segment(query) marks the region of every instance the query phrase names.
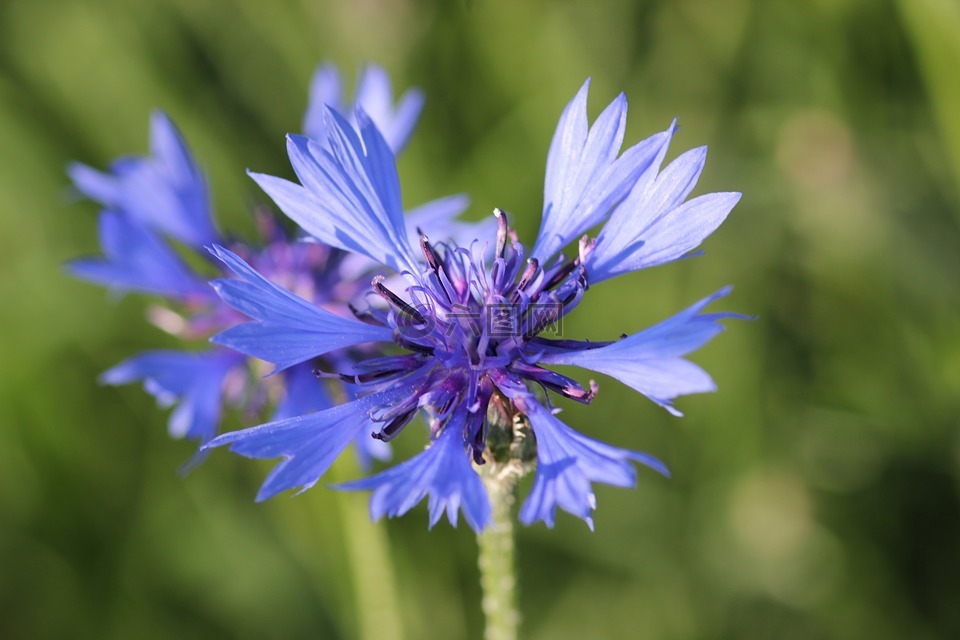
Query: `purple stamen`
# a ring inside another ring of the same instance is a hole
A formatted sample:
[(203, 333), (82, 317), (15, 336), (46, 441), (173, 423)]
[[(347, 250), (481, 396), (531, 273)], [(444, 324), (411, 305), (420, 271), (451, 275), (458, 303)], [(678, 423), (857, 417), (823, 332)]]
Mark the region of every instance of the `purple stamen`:
[(498, 222), (498, 227), (496, 247), (495, 256), (502, 258), (504, 254), (509, 231), (508, 221), (505, 212), (498, 208), (494, 208), (493, 212)]
[(441, 265), (440, 260), (430, 244), (427, 236), (421, 234), (419, 239), (420, 243), (420, 247), (427, 263), (434, 272), (438, 271)]
[(414, 408), (392, 420), (378, 432), (374, 432), (370, 435), (375, 439), (380, 440), (384, 442), (388, 442), (398, 435), (403, 429), (413, 418), (418, 408)]
[(385, 279), (383, 275), (379, 275), (374, 277), (371, 284), (376, 292), (389, 302), (395, 306), (402, 315), (411, 318), (418, 324), (424, 324), (426, 321), (422, 314), (382, 284)]

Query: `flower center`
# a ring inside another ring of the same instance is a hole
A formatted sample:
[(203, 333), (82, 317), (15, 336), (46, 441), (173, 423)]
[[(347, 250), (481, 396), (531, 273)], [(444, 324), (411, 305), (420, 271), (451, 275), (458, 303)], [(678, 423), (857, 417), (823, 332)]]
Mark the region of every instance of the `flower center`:
[(420, 247), (428, 267), (417, 278), (417, 284), (408, 288), (409, 303), (386, 287), (382, 275), (374, 279), (373, 288), (392, 306), (397, 343), (414, 351), (432, 354), (449, 367), (464, 367), (476, 370), (502, 367), (519, 358), (523, 347), (539, 334), (551, 328), (557, 331), (561, 318), (578, 303), (587, 286), (586, 274), (578, 259), (567, 261), (560, 257), (544, 267), (534, 258), (524, 260), (524, 249), (507, 223), (506, 213), (495, 208), (498, 229), (492, 262), (485, 259), (486, 247), (476, 243), (469, 249), (443, 243), (434, 246), (425, 235), (420, 237)]
[(524, 250), (500, 209), (494, 211), (499, 226), (492, 258), (486, 254), (488, 246), (475, 242), (469, 249), (446, 243), (433, 244), (422, 234), (419, 243), (427, 265), (402, 296), (389, 288), (383, 275), (373, 278), (372, 289), (388, 304), (388, 308), (352, 309), (359, 320), (394, 328), (394, 342), (411, 353), (369, 359), (356, 364), (350, 373), (335, 374), (353, 384), (376, 385), (405, 376), (419, 376), (416, 392), (373, 417), (383, 426), (372, 436), (382, 440), (391, 440), (409, 423), (418, 409), (426, 411), (431, 430), (436, 437), (456, 406), (464, 405), (469, 413), (464, 429), (475, 460), (482, 464), (486, 431), (484, 423), (497, 380), (525, 380), (580, 402), (589, 403), (597, 391), (593, 382), (587, 390), (570, 378), (536, 365), (544, 350), (568, 347), (567, 341), (538, 337), (552, 328), (557, 335), (562, 317), (578, 304), (589, 283), (580, 256), (567, 262), (561, 255), (544, 267), (535, 258), (524, 259)]

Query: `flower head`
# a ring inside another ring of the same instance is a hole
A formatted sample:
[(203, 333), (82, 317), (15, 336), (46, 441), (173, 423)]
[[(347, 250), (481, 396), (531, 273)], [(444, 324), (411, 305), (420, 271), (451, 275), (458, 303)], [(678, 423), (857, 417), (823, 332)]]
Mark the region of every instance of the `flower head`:
[[(541, 520), (552, 526), (557, 506), (592, 523), (593, 482), (629, 487), (634, 481), (634, 461), (666, 474), (666, 468), (654, 457), (594, 441), (560, 422), (549, 400), (551, 393), (589, 404), (598, 389), (550, 369), (552, 364), (570, 364), (614, 376), (671, 411), (675, 396), (714, 389), (708, 375), (683, 357), (721, 331), (718, 321), (732, 314), (701, 313), (705, 306), (728, 291), (722, 290), (658, 325), (617, 341), (596, 342), (550, 339), (544, 332), (580, 304), (590, 285), (619, 273), (683, 257), (713, 231), (737, 201), (739, 194), (712, 194), (683, 204), (702, 166), (703, 155), (682, 157), (660, 172), (673, 127), (620, 153), (626, 108), (622, 95), (589, 127), (586, 118), (587, 84), (564, 111), (549, 153), (543, 222), (530, 256), (498, 209), (496, 235), (467, 244), (431, 241), (426, 234), (411, 243), (400, 206), (399, 182), (390, 148), (377, 126), (360, 108), (356, 114), (357, 131), (336, 111), (328, 108), (322, 140), (289, 139), (288, 151), (301, 185), (253, 174), (286, 214), (326, 244), (367, 257), (404, 274), (405, 282), (388, 283), (381, 275), (371, 280), (375, 303), (347, 318), (319, 308), (270, 282), (228, 250), (216, 247), (215, 253), (240, 279), (218, 280), (216, 289), (229, 304), (254, 320), (216, 337), (215, 341), (286, 367), (350, 344), (392, 343), (400, 353), (359, 360), (333, 374), (360, 387), (359, 397), (341, 406), (221, 436), (207, 446), (227, 445), (241, 455), (260, 458), (285, 457), (264, 484), (260, 499), (287, 489), (312, 487), (354, 435), (366, 433), (383, 442), (394, 439), (420, 412), (426, 416), (431, 444), (423, 453), (376, 476), (340, 487), (372, 490), (371, 512), (374, 517), (402, 515), (428, 495), (431, 525), (445, 513), (454, 524), (458, 508), (477, 531), (490, 521), (490, 505), (474, 466), (497, 461), (489, 412), (498, 412), (529, 428), (536, 443), (537, 476), (520, 516), (525, 523)], [(616, 237), (580, 238), (585, 231), (608, 219), (619, 230)], [(568, 258), (559, 252), (579, 237), (577, 251)]]

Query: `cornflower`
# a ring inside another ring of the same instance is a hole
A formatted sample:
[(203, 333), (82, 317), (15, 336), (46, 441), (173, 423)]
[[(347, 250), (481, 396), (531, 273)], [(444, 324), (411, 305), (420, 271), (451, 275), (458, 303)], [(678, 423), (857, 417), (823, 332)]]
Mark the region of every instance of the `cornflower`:
[[(590, 126), (586, 111), (589, 79), (562, 113), (548, 153), (542, 222), (532, 250), (527, 254), (501, 209), (494, 210), (498, 230), (485, 242), (432, 242), (425, 232), (412, 242), (402, 208), (399, 181), (389, 141), (361, 105), (350, 121), (334, 109), (326, 109), (322, 139), (288, 136), (288, 154), (300, 184), (261, 174), (250, 174), (283, 211), (319, 242), (368, 258), (402, 275), (405, 281), (389, 283), (379, 274), (371, 282), (374, 303), (348, 317), (320, 307), (272, 281), (229, 249), (217, 245), (212, 251), (237, 277), (214, 281), (216, 291), (232, 308), (253, 319), (215, 336), (214, 341), (275, 364), (279, 372), (342, 348), (378, 343), (394, 351), (316, 374), (348, 381), (360, 390), (354, 399), (334, 407), (221, 435), (204, 447), (224, 447), (250, 458), (284, 458), (265, 479), (257, 499), (266, 499), (284, 490), (311, 488), (352, 440), (362, 436), (390, 442), (421, 412), (429, 428), (429, 446), (415, 457), (373, 476), (337, 486), (342, 490), (372, 490), (371, 517), (401, 516), (427, 496), (431, 528), (444, 514), (455, 526), (459, 510), (478, 533), (491, 522), (491, 505), (477, 468), (536, 460), (536, 477), (518, 517), (527, 524), (540, 520), (553, 527), (557, 507), (593, 524), (594, 482), (626, 487), (635, 484), (635, 462), (667, 475), (667, 468), (653, 456), (598, 442), (572, 429), (557, 417), (550, 393), (589, 404), (598, 390), (549, 368), (553, 365), (573, 365), (615, 377), (677, 416), (673, 398), (716, 388), (708, 373), (683, 358), (722, 330), (719, 320), (734, 314), (704, 312), (705, 306), (730, 291), (725, 287), (659, 324), (617, 340), (595, 342), (547, 338), (544, 333), (580, 304), (588, 288), (618, 275), (683, 258), (716, 229), (739, 199), (739, 193), (713, 193), (687, 200), (705, 163), (705, 148), (688, 151), (661, 170), (675, 125), (620, 152), (626, 120), (626, 98), (620, 94)], [(595, 239), (583, 235), (603, 223)], [(560, 252), (575, 243), (570, 257)]]

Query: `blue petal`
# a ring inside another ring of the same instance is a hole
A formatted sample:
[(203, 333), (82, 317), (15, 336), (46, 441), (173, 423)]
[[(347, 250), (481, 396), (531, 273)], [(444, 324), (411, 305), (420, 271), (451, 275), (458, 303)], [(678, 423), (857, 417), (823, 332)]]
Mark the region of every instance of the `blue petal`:
[(353, 444), (359, 467), (363, 472), (367, 472), (371, 469), (374, 460), (385, 462), (389, 461), (392, 457), (392, 449), (390, 444), (381, 440), (374, 438), (368, 433), (359, 432), (354, 438)]
[(103, 174), (82, 165), (72, 165), (67, 169), (76, 186), (82, 193), (125, 216), (136, 220), (147, 227), (198, 248), (217, 240), (218, 236), (212, 222), (209, 196), (205, 179), (192, 158), (180, 133), (164, 113), (157, 110), (151, 117), (151, 157), (125, 158), (112, 166), (112, 174)]
[(76, 188), (82, 195), (106, 206), (116, 206), (121, 198), (121, 187), (119, 179), (110, 173), (102, 172), (80, 163), (69, 163), (67, 173)]
[(466, 452), (463, 437), (465, 410), (459, 410), (428, 449), (409, 460), (372, 477), (339, 485), (335, 488), (350, 490), (373, 490), (370, 507), (372, 519), (402, 516), (427, 495), (431, 529), (445, 512), (451, 524), (456, 527), (458, 512), (461, 508), (470, 527), (479, 533), (490, 523), (490, 507), (484, 484), (472, 467), (470, 459)]
[(393, 104), (393, 94), (389, 76), (383, 68), (375, 65), (368, 65), (362, 70), (357, 87), (355, 104), (369, 115), (394, 153), (399, 153), (406, 144), (418, 120), (424, 104), (424, 95), (419, 89), (410, 89), (401, 98), (395, 108)]
[(156, 174), (155, 181), (150, 192), (129, 193), (127, 197), (130, 207), (141, 211), (140, 215), (161, 230), (195, 248), (200, 248), (218, 240), (218, 235), (213, 224), (210, 198), (205, 178), (193, 159), (181, 134), (166, 114), (156, 110), (151, 117), (151, 146)]
[(538, 237), (531, 255), (543, 263), (576, 238), (606, 218), (614, 206), (624, 198), (637, 181), (649, 168), (668, 139), (669, 131), (655, 135), (630, 148), (617, 158), (624, 134), (627, 104), (622, 93), (599, 116), (592, 127), (588, 127), (586, 106), (589, 79), (562, 113), (548, 154), (544, 196), (544, 211)]
[(424, 96), (419, 90), (413, 89), (407, 91), (395, 106), (389, 76), (383, 68), (373, 65), (367, 66), (362, 70), (357, 85), (354, 105), (347, 105), (344, 100), (340, 74), (333, 65), (323, 64), (318, 67), (311, 81), (309, 105), (304, 118), (303, 130), (305, 135), (326, 145), (328, 123), (325, 108), (331, 108), (356, 126), (354, 114), (357, 107), (366, 112), (375, 124), (394, 153), (399, 153), (406, 144), (416, 124), (423, 106)]
[[(327, 385), (314, 374), (311, 366), (304, 364), (291, 367), (284, 372), (284, 397), (275, 410), (273, 417), (274, 421), (290, 418), (331, 408), (336, 405), (327, 389)], [(373, 460), (388, 461), (393, 454), (390, 444), (372, 437), (369, 432), (358, 432), (354, 438), (355, 451), (361, 470), (368, 471)], [(338, 389), (343, 396), (354, 397), (362, 388), (358, 386), (332, 381), (326, 382), (339, 385)]]
[(589, 438), (567, 426), (528, 394), (515, 395), (515, 401), (528, 418), (536, 438), (538, 463), (533, 487), (518, 516), (523, 523), (529, 525), (538, 520), (543, 520), (548, 527), (553, 527), (555, 511), (558, 507), (584, 520), (593, 529), (592, 512), (597, 506), (591, 483), (597, 482), (620, 487), (632, 487), (635, 483), (635, 472), (632, 462), (641, 463), (668, 477), (669, 472), (660, 460), (648, 454), (618, 448)]
[(334, 147), (334, 153), (340, 152), (343, 160), (362, 161), (363, 175), (367, 176), (375, 193), (381, 200), (386, 217), (384, 221), (387, 231), (399, 231), (399, 238), (406, 239), (405, 217), (401, 199), (400, 185), (393, 152), (374, 123), (360, 107), (355, 111), (362, 147), (356, 144), (354, 138), (343, 137), (343, 148)]
[(406, 224), (408, 231), (408, 241), (415, 246), (419, 241), (418, 229), (429, 237), (439, 239), (451, 237), (446, 231), (447, 226), (454, 222), (458, 216), (466, 210), (470, 203), (469, 197), (464, 194), (458, 194), (430, 201), (406, 212)]
[[(300, 226), (307, 233), (323, 242), (325, 238), (336, 240), (337, 232), (334, 222), (322, 212), (327, 208), (315, 196), (313, 192), (300, 185), (278, 177), (248, 171), (248, 174), (273, 201), (281, 211)], [(288, 137), (288, 153), (293, 154), (296, 148), (293, 137)], [(302, 146), (307, 143), (298, 140), (298, 144)], [(344, 243), (337, 241), (337, 246)], [(301, 153), (298, 148), (295, 153)]]
[(178, 298), (209, 298), (211, 293), (205, 283), (193, 274), (170, 247), (143, 226), (114, 212), (105, 211), (100, 214), (99, 223), (100, 244), (105, 257), (75, 260), (68, 264), (68, 270), (74, 276), (122, 291), (136, 291)]
[(596, 245), (587, 258), (586, 265), (591, 284), (628, 272), (677, 260), (694, 249), (722, 223), (740, 198), (740, 193), (715, 193), (705, 195), (683, 203), (696, 184), (705, 161), (706, 147), (687, 151), (669, 165), (651, 184), (638, 185), (619, 205), (598, 237)]
[(357, 435), (375, 431), (370, 411), (379, 406), (387, 405), (410, 393), (411, 389), (404, 387), (381, 392), (344, 404), (310, 414), (272, 422), (259, 426), (221, 435), (207, 444), (204, 450), (229, 444), (231, 451), (249, 458), (267, 459), (285, 457), (270, 473), (258, 493), (257, 500), (262, 501), (288, 489), (298, 488), (305, 490), (313, 486)]
[(334, 402), (327, 391), (324, 384), (313, 374), (312, 367), (306, 364), (302, 364), (287, 369), (284, 373), (284, 397), (278, 404), (272, 418), (276, 421), (328, 409), (334, 406)]
[(309, 90), (309, 100), (303, 123), (303, 133), (307, 136), (318, 140), (324, 138), (325, 111), (328, 106), (342, 113), (344, 112), (342, 82), (338, 69), (332, 64), (320, 64), (313, 75)]
[(371, 325), (338, 316), (315, 306), (266, 279), (229, 250), (215, 245), (211, 251), (242, 279), (219, 279), (212, 283), (220, 297), (232, 307), (258, 321), (238, 325), (215, 336), (212, 340), (241, 352), (276, 364), (278, 371), (333, 350), (366, 342), (392, 341), (392, 332), (389, 328)]
[(742, 316), (727, 313), (699, 314), (705, 306), (730, 292), (731, 288), (727, 287), (704, 299), (672, 317), (652, 327), (604, 347), (586, 350), (546, 353), (538, 361), (543, 364), (575, 365), (612, 376), (643, 394), (675, 415), (681, 415), (672, 405), (672, 399), (680, 395), (714, 391), (716, 387), (707, 372), (682, 357), (700, 347), (724, 329), (718, 321), (725, 318)]
[(359, 137), (350, 124), (334, 111), (328, 109), (326, 147), (302, 136), (288, 136), (288, 152), (291, 163), (303, 187), (262, 174), (250, 174), (283, 211), (309, 234), (326, 244), (348, 251), (365, 255), (398, 271), (418, 271), (417, 263), (408, 240), (400, 197), (400, 190), (393, 154), (370, 119), (358, 108)]
[(496, 218), (490, 216), (478, 222), (463, 222), (455, 219), (469, 206), (469, 198), (465, 195), (459, 194), (428, 202), (407, 212), (406, 217), (408, 233), (408, 240), (413, 246), (417, 246), (421, 232), (434, 242), (447, 242), (463, 247), (470, 247), (473, 241), (494, 237), (497, 226)]
[[(372, 437), (371, 433), (363, 432), (358, 432), (353, 440), (354, 450), (360, 469), (365, 473), (369, 471), (373, 464), (374, 460), (385, 462), (391, 460), (393, 452), (391, 444), (376, 438)], [(347, 398), (355, 398), (366, 391), (363, 386), (342, 382), (334, 382)]]
[(168, 424), (170, 435), (176, 438), (198, 439), (204, 443), (215, 435), (220, 419), (222, 390), (224, 379), (233, 367), (242, 363), (242, 358), (236, 354), (223, 350), (199, 353), (171, 351), (156, 351), (146, 352), (129, 359), (102, 374), (101, 382), (113, 385), (125, 384), (139, 380), (144, 381), (144, 387), (163, 406), (175, 406)]

